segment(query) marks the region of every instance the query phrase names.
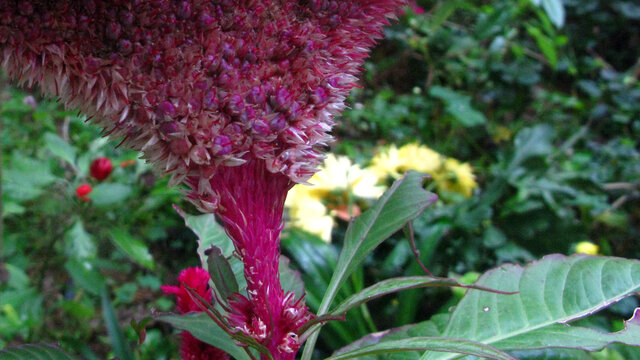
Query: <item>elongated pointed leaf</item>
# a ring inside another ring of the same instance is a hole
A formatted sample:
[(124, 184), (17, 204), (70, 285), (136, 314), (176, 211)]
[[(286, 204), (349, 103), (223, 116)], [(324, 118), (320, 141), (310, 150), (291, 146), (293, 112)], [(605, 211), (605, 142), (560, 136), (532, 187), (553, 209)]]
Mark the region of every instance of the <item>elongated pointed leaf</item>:
[(322, 304), (319, 310), (320, 315), (325, 312), (333, 299), (338, 289), (342, 284), (356, 269), (361, 263), (377, 246), (404, 226), (407, 222), (411, 221), (421, 214), (425, 209), (436, 201), (437, 196), (423, 189), (422, 182), (424, 175), (416, 172), (408, 172), (404, 177), (396, 181), (393, 185), (372, 208), (351, 222), (346, 234), (343, 248), (338, 260), (335, 271)]
[(152, 255), (150, 254), (147, 246), (141, 241), (131, 236), (127, 230), (121, 228), (117, 228), (110, 231), (111, 238), (116, 246), (132, 260), (141, 265), (149, 269), (153, 269), (155, 265)]
[(55, 346), (50, 344), (29, 344), (6, 348), (0, 351), (0, 359), (7, 360), (75, 360), (76, 358), (71, 356), (62, 350)]
[(388, 279), (373, 285), (349, 297), (329, 313), (336, 314), (341, 314), (361, 304), (385, 295), (404, 290), (414, 288), (425, 287), (448, 286), (453, 286), (460, 285), (454, 279), (438, 278), (427, 276), (413, 276), (411, 277), (403, 277)]
[[(640, 328), (637, 317), (628, 322), (626, 331), (610, 334), (602, 334), (599, 340), (593, 330), (565, 325), (571, 321), (594, 313), (640, 289), (640, 261), (616, 258), (579, 255), (568, 257), (560, 255), (550, 255), (525, 267), (514, 265), (504, 265), (486, 273), (478, 280), (477, 285), (508, 291), (520, 291), (514, 295), (503, 295), (470, 289), (453, 312), (443, 336), (467, 339), (484, 343), (503, 349), (532, 349), (557, 346), (594, 350), (600, 349), (604, 343), (616, 342), (632, 344), (640, 339)], [(455, 358), (453, 354), (424, 353), (422, 360)]]
[[(436, 201), (437, 196), (425, 190), (422, 186), (423, 175), (419, 173), (410, 171), (392, 185), (373, 207), (351, 222), (346, 234), (343, 248), (340, 254), (336, 268), (322, 302), (318, 311), (318, 315), (322, 315), (327, 312), (340, 287), (344, 282), (357, 268), (370, 252), (374, 250), (380, 243), (399, 230), (408, 222), (419, 216), (425, 209)], [(303, 355), (303, 360), (309, 360), (318, 335), (317, 331), (308, 339)]]
[(118, 323), (115, 311), (109, 298), (107, 287), (103, 287), (101, 298), (102, 300), (102, 307), (103, 317), (111, 342), (111, 347), (120, 360), (134, 360), (133, 354)]
[(208, 271), (216, 289), (220, 295), (220, 299), (224, 301), (234, 293), (239, 292), (239, 286), (232, 268), (229, 262), (223, 254), (222, 249), (216, 246), (212, 246), (207, 250), (208, 258), (207, 262), (208, 266)]
[(161, 315), (156, 319), (170, 324), (179, 329), (189, 331), (192, 335), (200, 340), (216, 347), (226, 352), (237, 360), (250, 360), (249, 356), (241, 347), (237, 346), (228, 334), (214, 323), (205, 313), (197, 313), (196, 314), (180, 315)]
[(461, 354), (473, 355), (491, 359), (508, 360), (514, 360), (515, 358), (493, 347), (472, 341), (460, 339), (429, 337), (416, 337), (404, 339), (386, 341), (380, 343), (337, 355), (331, 356), (326, 360), (343, 360), (362, 356), (389, 353), (403, 352), (420, 350), (424, 351), (441, 352), (451, 352)]

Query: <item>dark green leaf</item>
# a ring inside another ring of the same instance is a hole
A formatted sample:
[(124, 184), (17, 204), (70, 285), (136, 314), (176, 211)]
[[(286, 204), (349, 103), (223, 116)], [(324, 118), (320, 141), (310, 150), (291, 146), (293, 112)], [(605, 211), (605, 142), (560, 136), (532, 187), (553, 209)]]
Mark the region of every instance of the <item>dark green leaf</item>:
[(88, 195), (94, 204), (102, 206), (116, 204), (121, 203), (131, 196), (132, 190), (131, 186), (123, 184), (117, 183), (100, 183), (94, 187), (92, 192)]
[(450, 89), (438, 86), (432, 86), (430, 89), (429, 94), (434, 97), (441, 99), (445, 103), (447, 112), (455, 118), (462, 126), (471, 127), (483, 124), (487, 121), (484, 115), (480, 112), (474, 109), (471, 104), (471, 99), (469, 96), (460, 94)]
[(118, 323), (118, 320), (110, 300), (108, 290), (106, 286), (104, 286), (101, 293), (103, 318), (105, 322), (111, 343), (112, 348), (117, 357), (121, 360), (134, 360), (133, 354), (124, 336)]
[(239, 292), (239, 287), (235, 275), (229, 262), (223, 254), (222, 249), (216, 246), (212, 246), (206, 250), (208, 269), (210, 275), (214, 285), (222, 301), (226, 301), (233, 293)]
[(237, 346), (228, 334), (214, 323), (215, 322), (204, 313), (181, 315), (162, 315), (157, 317), (158, 320), (171, 324), (172, 326), (181, 330), (186, 330), (198, 339), (225, 351), (237, 360), (250, 360), (249, 356), (241, 347)]
[(549, 125), (543, 124), (530, 128), (522, 129), (516, 136), (514, 142), (515, 152), (510, 164), (509, 165), (510, 170), (514, 169), (524, 161), (532, 157), (541, 156), (550, 154), (553, 148), (551, 143), (554, 131)]
[(547, 60), (548, 60), (550, 65), (554, 68), (558, 65), (558, 59), (556, 49), (553, 40), (544, 34), (542, 32), (540, 29), (532, 26), (527, 26), (527, 32), (535, 39), (537, 44)]
[(94, 295), (100, 295), (105, 283), (102, 275), (95, 267), (91, 261), (85, 260), (79, 260), (69, 259), (65, 264), (65, 268), (68, 272), (76, 285)]
[(76, 358), (71, 356), (56, 346), (48, 344), (28, 344), (26, 345), (20, 345), (6, 348), (0, 351), (0, 358), (3, 360), (75, 360)]
[(147, 246), (142, 242), (134, 238), (124, 229), (117, 228), (110, 231), (111, 238), (116, 246), (135, 262), (150, 269), (153, 269), (155, 264)]

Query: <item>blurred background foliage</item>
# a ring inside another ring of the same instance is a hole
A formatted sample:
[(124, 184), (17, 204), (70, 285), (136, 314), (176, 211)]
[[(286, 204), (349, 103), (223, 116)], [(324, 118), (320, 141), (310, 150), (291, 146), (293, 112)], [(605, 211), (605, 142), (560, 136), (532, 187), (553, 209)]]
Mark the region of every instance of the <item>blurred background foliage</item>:
[[(441, 198), (413, 224), (418, 255), (433, 274), (473, 282), (477, 274), (504, 262), (525, 262), (552, 253), (584, 252), (638, 259), (640, 255), (640, 7), (635, 1), (614, 0), (420, 1), (387, 30), (387, 35), (366, 63), (362, 86), (349, 99), (350, 107), (339, 120), (332, 157), (315, 179), (316, 188), (296, 188), (288, 201), (288, 225), (283, 235), (283, 252), (302, 273), (308, 292), (305, 300), (316, 309), (332, 273), (349, 217), (367, 208), (401, 171), (416, 169), (432, 173), (427, 186)], [(175, 204), (192, 213), (197, 212), (181, 200), (178, 188), (166, 189), (167, 179), (156, 176), (135, 154), (101, 138), (99, 129), (86, 125), (84, 117), (63, 109), (54, 99), (41, 99), (37, 89), (19, 89), (6, 85), (0, 94), (0, 115), (2, 122), (2, 235), (0, 269), (0, 347), (27, 342), (57, 342), (88, 359), (108, 358), (168, 359), (177, 357), (176, 342), (164, 340), (176, 332), (161, 323), (151, 323), (141, 345), (131, 324), (156, 311), (171, 311), (174, 300), (161, 295), (160, 284), (175, 283), (180, 269), (197, 264), (195, 237), (170, 205)], [(459, 289), (419, 289), (384, 298), (349, 312), (347, 322), (332, 323), (322, 333), (318, 355), (324, 355), (371, 332), (424, 320), (453, 307), (462, 295)], [(423, 274), (404, 235), (398, 233), (369, 258), (339, 295), (344, 298), (374, 282), (391, 276)], [(595, 354), (554, 350), (516, 354), (524, 358), (640, 359), (639, 350), (614, 346)], [(589, 321), (601, 329), (617, 330), (640, 302), (632, 296)], [(90, 176), (90, 163), (101, 155), (112, 160), (114, 170), (102, 182)], [(86, 202), (76, 195), (76, 188), (84, 183), (93, 187)]]

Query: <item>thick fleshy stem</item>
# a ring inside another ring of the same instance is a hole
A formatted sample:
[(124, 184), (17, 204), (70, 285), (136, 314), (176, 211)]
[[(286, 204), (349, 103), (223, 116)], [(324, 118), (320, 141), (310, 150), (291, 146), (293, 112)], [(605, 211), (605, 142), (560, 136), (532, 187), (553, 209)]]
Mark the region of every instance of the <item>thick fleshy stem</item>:
[[(284, 203), (288, 191), (294, 184), (288, 177), (280, 173), (270, 173), (262, 161), (249, 159), (245, 165), (225, 168), (210, 179), (211, 188), (219, 202), (218, 214), (235, 246), (237, 254), (241, 257), (245, 268), (244, 273), (247, 280), (247, 291), (249, 299), (237, 293), (229, 302), (233, 310), (229, 317), (229, 321), (234, 330), (241, 331), (266, 347), (276, 359), (293, 359), (299, 347), (296, 331), (312, 316), (302, 301), (295, 301), (293, 293), (285, 293), (282, 289), (279, 276), (280, 235), (283, 225), (282, 218)], [(187, 181), (193, 186), (197, 186), (195, 178)]]

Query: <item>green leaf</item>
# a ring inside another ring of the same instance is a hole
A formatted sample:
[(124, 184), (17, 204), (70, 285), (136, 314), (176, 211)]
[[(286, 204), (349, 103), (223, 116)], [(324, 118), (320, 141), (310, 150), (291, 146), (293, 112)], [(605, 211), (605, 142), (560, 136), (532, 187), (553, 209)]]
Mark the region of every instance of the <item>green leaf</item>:
[(448, 88), (437, 86), (432, 86), (430, 89), (429, 94), (434, 97), (441, 99), (445, 103), (447, 112), (451, 115), (464, 127), (471, 127), (484, 124), (487, 122), (486, 117), (480, 112), (474, 109), (471, 104), (471, 99), (469, 96), (460, 94)]
[[(533, 349), (555, 346), (593, 350), (600, 349), (603, 344), (614, 342), (640, 345), (640, 328), (637, 315), (627, 323), (627, 330), (611, 334), (598, 333), (594, 330), (566, 325), (571, 321), (590, 315), (602, 309), (640, 289), (640, 261), (616, 258), (579, 255), (568, 257), (560, 255), (550, 255), (525, 267), (509, 264), (487, 272), (478, 281), (476, 285), (508, 291), (519, 291), (514, 295), (502, 295), (470, 289), (456, 307), (444, 332), (443, 337), (463, 338), (488, 344), (503, 350)], [(424, 353), (423, 360), (454, 358), (456, 356), (430, 353)]]
[[(340, 287), (366, 257), (370, 253), (382, 242), (399, 230), (408, 222), (419, 216), (425, 209), (436, 201), (437, 196), (423, 189), (422, 182), (424, 175), (410, 170), (400, 179), (395, 182), (370, 209), (352, 221), (347, 230), (342, 251), (339, 257), (337, 265), (317, 314), (324, 315), (329, 308)], [(303, 355), (303, 359), (309, 360), (318, 335), (317, 331), (308, 339)]]
[(90, 261), (84, 260), (81, 261), (73, 259), (69, 259), (65, 264), (65, 268), (70, 275), (76, 285), (77, 285), (94, 295), (98, 295), (100, 294), (105, 283), (104, 278), (100, 272), (96, 269)]
[(377, 283), (349, 297), (329, 313), (337, 315), (344, 313), (351, 309), (364, 303), (382, 296), (408, 289), (424, 287), (453, 286), (459, 285), (455, 280), (446, 278), (438, 278), (427, 276), (414, 276), (410, 277), (402, 277), (387, 279)]
[(121, 360), (133, 360), (133, 354), (120, 328), (114, 309), (109, 299), (108, 288), (104, 286), (101, 293), (103, 317), (105, 322), (111, 343), (112, 348), (116, 356)]
[(542, 33), (542, 32), (539, 28), (532, 26), (527, 26), (526, 28), (528, 33), (535, 39), (537, 44), (547, 60), (548, 60), (552, 68), (556, 68), (558, 63), (558, 59), (556, 50), (555, 45), (552, 39)]
[(81, 220), (77, 220), (74, 224), (72, 228), (65, 233), (65, 254), (69, 257), (79, 260), (84, 259), (96, 257), (97, 250), (92, 238), (86, 231)]
[(154, 269), (154, 264), (153, 259), (146, 245), (142, 242), (134, 238), (124, 229), (116, 228), (110, 232), (111, 237), (115, 245), (131, 259), (135, 262), (149, 269)]
[(162, 315), (157, 317), (157, 320), (165, 322), (170, 324), (174, 327), (178, 329), (187, 331), (200, 340), (216, 347), (226, 352), (237, 360), (250, 360), (249, 356), (241, 347), (237, 346), (228, 334), (214, 323), (215, 322), (204, 313), (194, 313), (196, 314), (178, 315)]
[(565, 11), (564, 6), (561, 0), (542, 0), (542, 6), (549, 18), (553, 24), (560, 28), (564, 25), (565, 19)]
[(216, 220), (214, 214), (207, 214), (196, 216), (187, 214), (174, 204), (174, 208), (185, 221), (186, 226), (192, 230), (198, 238), (198, 247), (197, 251), (203, 268), (208, 269), (207, 257), (204, 253), (209, 247), (214, 246), (220, 248), (230, 264), (239, 286), (239, 292), (243, 293), (246, 288), (246, 281), (244, 277), (244, 267), (242, 261), (232, 255), (234, 248), (233, 243), (222, 226)]
[(620, 343), (633, 346), (640, 346), (640, 308), (635, 311), (632, 318), (625, 322), (625, 329), (621, 331), (613, 333), (606, 333), (586, 327), (570, 326), (563, 324), (555, 324), (543, 329), (537, 330), (499, 342), (499, 347), (505, 349), (531, 349), (551, 347), (581, 349), (591, 351), (598, 351), (613, 343)]
[(281, 255), (279, 259), (279, 270), (281, 286), (284, 291), (291, 291), (294, 293), (296, 298), (299, 298), (305, 294), (305, 286), (301, 275), (299, 271), (293, 270), (290, 266), (291, 260), (285, 256)]
[(444, 352), (473, 355), (488, 358), (503, 360), (515, 360), (515, 358), (497, 349), (490, 346), (468, 340), (460, 339), (429, 337), (414, 337), (403, 339), (386, 341), (329, 357), (327, 360), (341, 360), (370, 355), (421, 350), (433, 352)]
[(233, 243), (226, 233), (224, 229), (216, 220), (214, 214), (207, 214), (195, 216), (187, 214), (178, 207), (174, 205), (174, 208), (185, 221), (186, 226), (194, 232), (198, 238), (198, 254), (201, 260), (202, 267), (207, 268), (207, 258), (204, 253), (210, 246), (216, 246), (221, 249), (225, 257), (230, 257), (234, 251), (234, 247)]
[(115, 204), (120, 203), (127, 199), (131, 195), (132, 191), (131, 186), (123, 184), (117, 183), (100, 183), (94, 187), (92, 192), (89, 195), (90, 198), (95, 205), (103, 206)]
[(74, 165), (77, 154), (75, 148), (68, 143), (56, 134), (49, 132), (44, 135), (44, 140), (46, 148), (55, 156), (63, 160), (72, 165)]
[(2, 190), (3, 200), (6, 195), (9, 199), (17, 200), (19, 202), (33, 199), (42, 194), (44, 188), (54, 182), (56, 178), (51, 172), (48, 162), (42, 161), (27, 157), (18, 152), (13, 152), (11, 159), (11, 164), (7, 167), (3, 165), (1, 181), (2, 181)]
[(510, 163), (508, 172), (512, 171), (524, 161), (532, 157), (550, 155), (553, 149), (552, 142), (554, 131), (552, 127), (546, 124), (542, 124), (531, 128), (525, 128), (518, 132), (515, 138), (514, 143), (515, 150), (514, 155)]
[(207, 251), (208, 258), (207, 262), (208, 266), (208, 271), (215, 287), (222, 301), (226, 301), (233, 293), (239, 292), (239, 286), (232, 268), (228, 260), (223, 254), (221, 249), (216, 246), (211, 246)]
[(6, 348), (0, 351), (0, 358), (4, 360), (75, 360), (76, 358), (68, 354), (56, 346), (49, 344), (28, 344), (16, 346)]

